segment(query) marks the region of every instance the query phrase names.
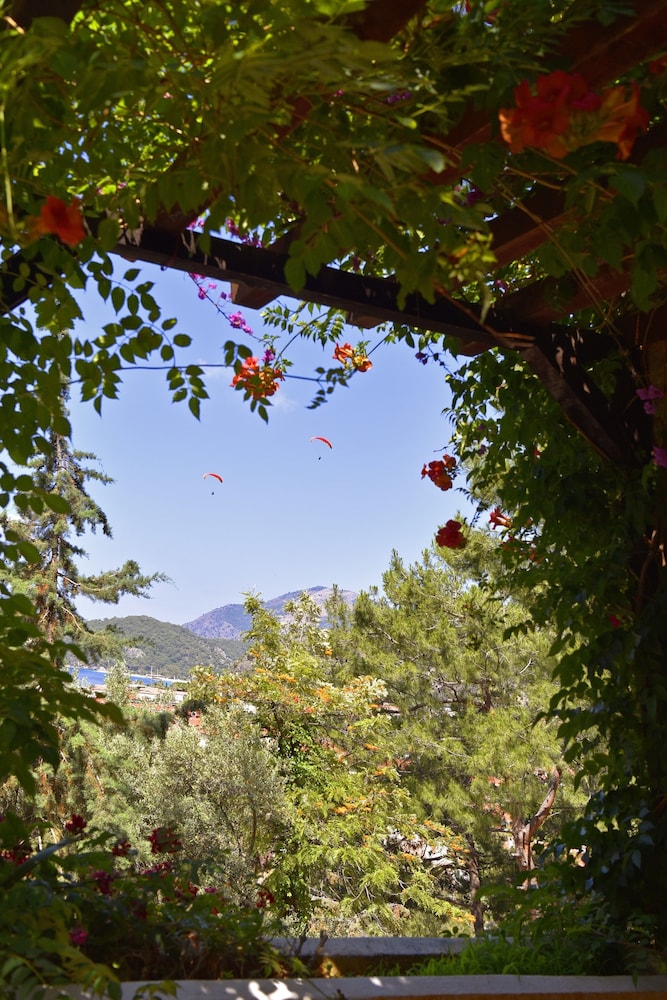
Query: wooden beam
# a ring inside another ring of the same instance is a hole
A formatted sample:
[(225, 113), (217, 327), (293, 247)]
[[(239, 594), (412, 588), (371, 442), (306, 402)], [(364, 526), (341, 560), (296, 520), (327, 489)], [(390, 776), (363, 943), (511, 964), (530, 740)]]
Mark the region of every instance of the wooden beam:
[[(218, 281), (243, 283), (247, 288), (267, 289), (273, 296), (286, 295), (353, 313), (357, 311), (376, 318), (376, 323), (388, 322), (457, 338), (466, 353), (466, 346), (475, 353), (493, 346), (519, 350), (548, 391), (558, 401), (569, 420), (603, 456), (623, 467), (633, 462), (632, 433), (587, 374), (581, 362), (581, 352), (592, 344), (606, 350), (599, 334), (594, 341), (562, 326), (530, 331), (505, 312), (491, 311), (482, 323), (476, 306), (444, 298), (430, 304), (417, 294), (408, 295), (402, 309), (398, 305), (398, 284), (391, 279), (373, 278), (324, 266), (316, 276), (308, 276), (304, 288), (295, 293), (284, 276), (287, 255), (212, 237), (209, 253), (201, 250), (197, 234), (189, 230), (177, 235), (149, 227), (125, 232), (114, 252), (131, 261), (143, 261), (168, 269), (199, 273)], [(17, 292), (12, 286), (25, 260), (20, 252), (4, 264), (0, 272), (0, 309), (8, 313), (27, 300), (30, 280)], [(38, 258), (29, 263), (35, 273), (39, 267)]]
[(633, 441), (636, 436), (581, 366), (577, 354), (577, 349), (581, 342), (579, 335), (568, 330), (552, 330), (550, 337), (543, 331), (537, 343), (523, 350), (521, 354), (551, 396), (557, 401), (566, 417), (579, 433), (583, 435), (599, 454), (616, 465), (622, 467), (631, 467), (635, 462)]
[(409, 294), (402, 309), (398, 304), (399, 286), (394, 280), (361, 275), (323, 266), (316, 276), (308, 275), (304, 287), (296, 292), (284, 277), (288, 255), (213, 237), (210, 241), (210, 252), (206, 253), (200, 248), (198, 235), (190, 230), (177, 235), (147, 226), (136, 230), (127, 230), (113, 252), (131, 261), (145, 261), (162, 267), (188, 272), (195, 272), (220, 281), (239, 283), (249, 288), (264, 289), (275, 297), (283, 295), (340, 309), (351, 314), (358, 312), (375, 318), (377, 325), (384, 322), (401, 323), (414, 327), (459, 338), (463, 342), (473, 342), (489, 347), (498, 345), (493, 333), (475, 316), (474, 309), (463, 302), (459, 306), (453, 300), (441, 299), (431, 304), (418, 294)]
[(131, 261), (141, 260), (184, 271), (193, 271), (223, 281), (241, 281), (248, 287), (259, 285), (278, 295), (286, 295), (340, 309), (352, 314), (360, 310), (380, 322), (390, 322), (455, 337), (464, 345), (513, 347), (519, 350), (550, 394), (558, 401), (567, 417), (600, 454), (621, 467), (634, 462), (633, 435), (579, 363), (584, 340), (578, 332), (557, 326), (528, 333), (524, 323), (511, 318), (505, 313), (491, 312), (484, 323), (474, 314), (477, 307), (443, 298), (431, 304), (418, 295), (408, 295), (402, 309), (398, 304), (398, 285), (390, 279), (372, 278), (324, 266), (316, 276), (307, 276), (305, 287), (296, 292), (286, 282), (284, 271), (288, 256), (213, 238), (209, 254), (199, 248), (197, 235), (189, 230), (176, 241), (157, 230), (146, 228), (127, 233), (115, 251)]

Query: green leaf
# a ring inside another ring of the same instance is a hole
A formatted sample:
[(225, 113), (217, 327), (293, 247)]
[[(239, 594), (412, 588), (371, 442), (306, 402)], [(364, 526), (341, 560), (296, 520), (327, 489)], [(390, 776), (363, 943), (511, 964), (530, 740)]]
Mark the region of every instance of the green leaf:
[(306, 272), (303, 260), (302, 258), (290, 257), (286, 263), (285, 268), (285, 278), (295, 293), (298, 293), (303, 287), (306, 281)]
[(55, 493), (45, 493), (43, 497), (44, 502), (53, 512), (67, 514), (70, 512), (70, 506), (67, 500)]
[(112, 304), (117, 314), (124, 307), (125, 301), (125, 292), (119, 285), (115, 285), (111, 292), (111, 298)]
[(112, 250), (118, 242), (120, 234), (120, 226), (117, 220), (109, 218), (104, 218), (99, 224), (97, 234), (97, 238), (103, 250), (108, 251)]
[(609, 183), (611, 188), (617, 191), (625, 197), (634, 206), (636, 206), (647, 187), (646, 179), (640, 169), (630, 164), (618, 164), (615, 168), (614, 172), (610, 177)]

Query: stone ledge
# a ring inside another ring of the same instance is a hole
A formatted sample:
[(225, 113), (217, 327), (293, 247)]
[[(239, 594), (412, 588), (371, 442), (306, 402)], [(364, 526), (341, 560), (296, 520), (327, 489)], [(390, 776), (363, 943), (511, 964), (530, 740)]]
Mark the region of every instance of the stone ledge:
[[(355, 978), (302, 980), (296, 979), (274, 980), (269, 979), (202, 981), (182, 981), (178, 983), (177, 1000), (444, 1000), (455, 997), (471, 1000), (510, 1000), (518, 996), (525, 1000), (587, 1000), (590, 996), (598, 1000), (664, 1000), (667, 996), (667, 976), (640, 976), (636, 983), (628, 976), (605, 977), (493, 975), (489, 976), (360, 977)], [(123, 983), (122, 1000), (133, 1000), (136, 991), (143, 983)], [(71, 986), (66, 994), (74, 1000), (88, 1000), (91, 995)], [(158, 990), (149, 995), (156, 1000), (173, 1000), (173, 994)], [(44, 993), (42, 1000), (51, 1000), (58, 994), (55, 990)]]
[(281, 953), (287, 955), (297, 955), (312, 975), (325, 977), (368, 975), (384, 967), (385, 973), (396, 968), (398, 974), (403, 975), (418, 962), (447, 955), (459, 954), (470, 939), (462, 938), (423, 937), (419, 938), (399, 937), (357, 937), (353, 938), (328, 938), (323, 941), (316, 938), (309, 938), (302, 942), (287, 938), (274, 938), (271, 943)]

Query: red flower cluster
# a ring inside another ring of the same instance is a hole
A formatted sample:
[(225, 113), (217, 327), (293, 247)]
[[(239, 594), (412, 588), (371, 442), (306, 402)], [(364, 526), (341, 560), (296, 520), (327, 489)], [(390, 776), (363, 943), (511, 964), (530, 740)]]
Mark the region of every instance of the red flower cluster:
[(96, 884), (96, 888), (99, 893), (107, 896), (111, 895), (113, 882), (115, 877), (112, 873), (100, 869), (92, 872), (91, 876)]
[(260, 888), (257, 894), (255, 905), (257, 909), (262, 909), (275, 902), (275, 897), (268, 889)]
[(72, 814), (71, 818), (65, 824), (65, 829), (68, 833), (77, 834), (83, 832), (87, 826), (87, 822), (78, 814)]
[(456, 462), (453, 457), (446, 454), (442, 460), (431, 461), (428, 465), (424, 464), (421, 473), (422, 478), (427, 477), (439, 488), (444, 491), (451, 489), (453, 485), (453, 481), (450, 474), (455, 468)]
[(35, 223), (34, 231), (36, 235), (47, 234), (54, 234), (69, 246), (75, 246), (84, 239), (86, 235), (79, 200), (73, 199), (69, 206), (61, 199), (51, 195), (46, 200)]
[(251, 397), (256, 400), (270, 397), (278, 391), (280, 381), (284, 380), (284, 374), (281, 368), (266, 364), (260, 367), (259, 359), (255, 357), (247, 357), (241, 364), (230, 385), (235, 388), (243, 389)]
[(3, 860), (8, 861), (17, 866), (22, 864), (30, 855), (29, 851), (22, 847), (18, 846), (13, 848), (0, 850), (0, 859)]
[(440, 528), (436, 535), (436, 543), (438, 546), (456, 549), (463, 548), (466, 543), (466, 539), (461, 530), (461, 523), (455, 520), (449, 519), (445, 526)]
[(151, 845), (151, 851), (153, 854), (158, 853), (172, 853), (181, 849), (182, 845), (173, 828), (169, 826), (155, 828), (147, 839)]
[(131, 845), (129, 841), (125, 839), (117, 841), (112, 847), (111, 852), (114, 857), (127, 857), (131, 850)]
[(523, 80), (514, 91), (515, 108), (500, 109), (499, 116), (502, 136), (513, 152), (521, 152), (527, 147), (540, 148), (555, 158), (562, 158), (569, 152), (594, 141), (609, 141), (617, 144), (619, 160), (629, 156), (637, 134), (648, 127), (649, 115), (639, 104), (639, 88), (633, 83), (631, 97), (627, 98), (626, 86), (622, 85), (609, 88), (598, 94), (590, 90), (582, 74), (568, 74), (560, 69), (536, 79), (534, 90), (528, 80)]
[(336, 360), (341, 362), (347, 366), (362, 372), (368, 371), (372, 367), (372, 363), (366, 355), (360, 352), (356, 352), (348, 342), (341, 345), (336, 345), (332, 357)]

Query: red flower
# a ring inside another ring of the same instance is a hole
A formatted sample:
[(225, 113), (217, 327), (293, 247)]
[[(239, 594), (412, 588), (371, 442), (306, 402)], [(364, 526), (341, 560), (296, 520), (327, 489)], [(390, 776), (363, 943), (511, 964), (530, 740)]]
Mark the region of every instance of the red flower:
[(559, 70), (536, 79), (535, 92), (526, 79), (514, 90), (515, 108), (501, 109), (499, 115), (502, 136), (513, 152), (521, 152), (527, 146), (542, 149), (555, 158), (560, 158), (584, 145), (597, 141), (608, 141), (618, 144), (618, 159), (627, 159), (638, 133), (647, 129), (649, 121), (648, 113), (639, 105), (639, 88), (635, 82), (632, 86), (632, 96), (628, 99), (625, 85), (609, 88), (599, 95), (589, 89), (585, 79), (579, 74), (569, 74)]
[(79, 200), (74, 199), (69, 206), (60, 198), (50, 195), (42, 206), (36, 228), (39, 233), (49, 233), (57, 235), (62, 241), (70, 246), (75, 246), (86, 237)]
[(20, 846), (0, 851), (0, 859), (12, 862), (16, 866), (21, 865), (30, 855), (29, 851)]
[(273, 395), (278, 390), (280, 381), (284, 380), (284, 372), (278, 367), (273, 367), (269, 365), (259, 368), (259, 360), (255, 357), (248, 357), (242, 362), (239, 370), (234, 376), (230, 385), (244, 390), (254, 399), (262, 399)]
[(510, 518), (502, 513), (499, 507), (495, 507), (492, 511), (489, 518), (489, 522), (492, 526), (493, 531), (497, 526), (506, 527), (511, 527), (512, 522)]
[(114, 876), (103, 870), (97, 870), (92, 872), (92, 877), (96, 884), (97, 890), (103, 895), (111, 895), (111, 888)]
[(352, 364), (355, 369), (362, 372), (366, 372), (372, 367), (372, 363), (367, 356), (360, 354), (355, 354), (352, 358)]
[(241, 364), (239, 372), (235, 374), (230, 385), (234, 387), (256, 374), (258, 370), (259, 362), (256, 357), (247, 357)]
[(260, 888), (257, 895), (255, 905), (257, 909), (262, 909), (271, 904), (275, 901), (275, 897), (268, 889)]
[(354, 350), (350, 344), (346, 342), (342, 345), (336, 345), (332, 357), (338, 361), (345, 362), (354, 356)]
[[(436, 462), (430, 462), (422, 468), (422, 479), (426, 476), (441, 490), (451, 490), (452, 486), (452, 477), (447, 473), (447, 469), (452, 467), (444, 462), (438, 461)], [(449, 455), (445, 455), (445, 459), (449, 459)]]
[(172, 853), (181, 849), (182, 845), (173, 828), (169, 826), (155, 828), (147, 839), (150, 841), (152, 853)]
[(512, 152), (521, 152), (527, 146), (543, 149), (555, 158), (562, 158), (569, 150), (562, 138), (569, 126), (569, 105), (571, 101), (582, 102), (586, 98), (587, 86), (583, 77), (578, 74), (571, 75), (559, 70), (539, 78), (536, 82), (534, 95), (529, 80), (524, 80), (515, 88), (514, 95), (516, 108), (499, 111), (502, 137), (509, 145)]
[(70, 833), (75, 834), (82, 833), (85, 829), (87, 824), (83, 817), (78, 814), (72, 814), (71, 818), (65, 824), (65, 830)]
[(616, 142), (618, 149), (617, 158), (623, 160), (628, 159), (638, 133), (647, 131), (649, 120), (648, 112), (639, 105), (640, 95), (638, 85), (633, 81), (632, 88), (632, 96), (626, 100), (626, 89), (623, 85), (607, 89), (603, 94), (601, 110), (602, 121), (594, 137), (602, 141)]
[(133, 901), (130, 906), (133, 916), (142, 921), (147, 921), (147, 908), (145, 903), (141, 901)]
[(436, 535), (436, 544), (441, 547), (445, 547), (457, 549), (465, 547), (466, 541), (465, 537), (461, 531), (461, 523), (455, 520), (449, 519), (445, 526), (439, 529)]
[(119, 840), (112, 848), (112, 855), (116, 857), (126, 857), (131, 849), (131, 843), (127, 840)]

